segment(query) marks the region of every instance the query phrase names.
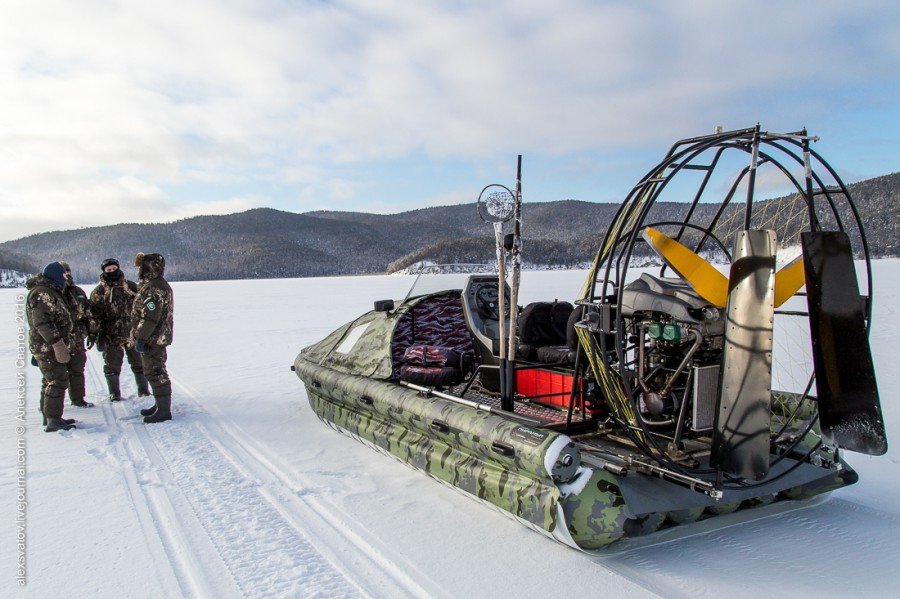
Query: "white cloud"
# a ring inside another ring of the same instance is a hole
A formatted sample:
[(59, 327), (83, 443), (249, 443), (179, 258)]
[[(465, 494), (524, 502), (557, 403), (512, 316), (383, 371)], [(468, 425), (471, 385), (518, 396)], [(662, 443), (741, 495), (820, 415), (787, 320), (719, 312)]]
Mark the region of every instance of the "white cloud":
[(409, 157), (470, 160), (523, 151), (563, 154), (667, 144), (674, 138), (710, 130), (713, 125), (746, 126), (760, 119), (768, 129), (795, 128), (840, 111), (838, 88), (896, 76), (900, 62), (898, 5), (890, 2), (746, 3), (695, 2), (627, 3), (509, 1), (501, 3), (377, 2), (179, 1), (58, 0), (7, 5), (0, 28), (0, 207), (7, 232), (17, 230), (6, 218), (60, 228), (69, 220), (165, 220), (171, 215), (253, 205), (245, 199), (178, 207), (169, 190), (182, 184), (267, 184), (294, 186), (293, 196), (344, 201), (364, 194), (370, 183), (331, 172), (333, 167)]
[(58, 187), (50, 186), (20, 193), (15, 203), (0, 203), (0, 239), (12, 239), (44, 231), (106, 225), (127, 222), (167, 222), (204, 214), (228, 214), (266, 205), (266, 198), (254, 196), (178, 204), (169, 201), (161, 189), (145, 181), (129, 176), (123, 176), (115, 179), (65, 181)]

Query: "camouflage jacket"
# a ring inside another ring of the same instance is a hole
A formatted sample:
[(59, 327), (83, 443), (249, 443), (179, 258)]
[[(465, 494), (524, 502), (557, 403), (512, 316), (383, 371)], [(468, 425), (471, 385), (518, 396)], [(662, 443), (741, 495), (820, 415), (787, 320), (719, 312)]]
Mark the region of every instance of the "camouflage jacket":
[(137, 283), (124, 279), (111, 284), (102, 280), (93, 290), (90, 297), (92, 305), (93, 316), (98, 325), (98, 333), (106, 337), (108, 341), (115, 344), (122, 345), (128, 340), (130, 333), (130, 321), (134, 300), (138, 291)]
[(54, 356), (52, 345), (61, 339), (65, 340), (69, 344), (73, 337), (73, 323), (70, 309), (64, 297), (62, 288), (43, 274), (39, 274), (26, 281), (26, 287), (29, 291), (26, 302), (26, 314), (29, 326), (29, 348), (32, 354), (39, 360), (46, 360)]
[(148, 344), (168, 346), (173, 342), (173, 323), (174, 301), (172, 289), (166, 280), (161, 275), (143, 279), (132, 307), (130, 343), (133, 345), (137, 340), (141, 340)]
[(63, 295), (69, 307), (73, 323), (73, 342), (75, 346), (79, 346), (83, 348), (83, 343), (84, 339), (90, 337), (92, 340), (96, 335), (98, 330), (98, 326), (93, 316), (91, 303), (83, 289), (76, 285), (67, 286), (63, 291)]

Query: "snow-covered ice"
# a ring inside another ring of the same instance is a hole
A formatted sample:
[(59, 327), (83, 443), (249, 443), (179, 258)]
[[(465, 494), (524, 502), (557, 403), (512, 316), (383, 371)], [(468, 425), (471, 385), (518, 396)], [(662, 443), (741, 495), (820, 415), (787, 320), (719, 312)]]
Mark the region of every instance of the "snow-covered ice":
[[(16, 588), (16, 375), (16, 299), (22, 290), (0, 290), (0, 587), (0, 595), (121, 597), (344, 596), (628, 596), (705, 597), (895, 595), (900, 557), (900, 455), (893, 448), (883, 458), (846, 454), (860, 474), (859, 484), (833, 493), (827, 500), (795, 510), (766, 512), (724, 528), (707, 529), (700, 522), (664, 544), (635, 546), (594, 556), (566, 548), (321, 424), (309, 408), (301, 382), (289, 369), (298, 351), (372, 306), (372, 300), (403, 297), (411, 280), (408, 276), (176, 283), (175, 341), (168, 362), (174, 385), (174, 422), (145, 427), (135, 415), (147, 403), (134, 400), (134, 381), (124, 373), (125, 402), (106, 402), (100, 355), (90, 352), (87, 383), (92, 409), (67, 408), (66, 416), (79, 419), (78, 429), (53, 435), (42, 432), (37, 406), (40, 374), (28, 365), (25, 447), (27, 469), (26, 588)], [(900, 430), (895, 342), (900, 336), (900, 260), (875, 261), (875, 312), (872, 342), (889, 439)], [(573, 297), (582, 283), (584, 272), (524, 272), (522, 301)]]

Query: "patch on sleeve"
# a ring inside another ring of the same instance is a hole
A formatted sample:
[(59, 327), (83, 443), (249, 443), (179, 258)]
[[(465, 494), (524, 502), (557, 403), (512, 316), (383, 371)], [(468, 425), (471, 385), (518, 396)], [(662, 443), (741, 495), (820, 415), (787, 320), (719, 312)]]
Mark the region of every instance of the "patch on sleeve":
[(151, 312), (155, 310), (157, 306), (153, 300), (149, 300), (145, 305), (147, 309), (147, 310)]

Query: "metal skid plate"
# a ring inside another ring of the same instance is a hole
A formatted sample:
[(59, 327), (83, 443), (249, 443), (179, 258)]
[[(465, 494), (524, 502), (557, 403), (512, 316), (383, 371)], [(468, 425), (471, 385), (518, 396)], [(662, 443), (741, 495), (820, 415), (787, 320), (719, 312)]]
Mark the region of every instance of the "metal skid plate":
[(723, 471), (743, 478), (760, 480), (767, 475), (769, 468), (770, 445), (769, 441), (774, 303), (774, 282), (776, 243), (774, 230), (750, 230), (739, 232), (736, 237), (733, 262), (730, 271), (724, 347), (720, 380), (720, 396), (714, 429), (711, 462)]
[(849, 238), (845, 232), (804, 232), (801, 237), (807, 286), (807, 296), (820, 421), (823, 439), (846, 449), (872, 455), (883, 455), (887, 449), (887, 441), (863, 310)]

